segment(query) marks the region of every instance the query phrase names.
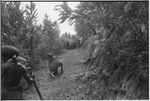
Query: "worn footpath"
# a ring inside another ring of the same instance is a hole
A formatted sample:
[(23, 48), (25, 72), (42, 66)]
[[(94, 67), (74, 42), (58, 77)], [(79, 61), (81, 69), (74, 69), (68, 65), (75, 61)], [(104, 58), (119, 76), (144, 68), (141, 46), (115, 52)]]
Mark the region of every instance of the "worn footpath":
[[(47, 65), (46, 64), (42, 64), (45, 66), (42, 68), (39, 67), (40, 69), (34, 72), (36, 82), (43, 98), (45, 100), (66, 100), (70, 99), (71, 100), (80, 99), (84, 99), (84, 96), (85, 95), (77, 93), (79, 92), (77, 88), (79, 88), (80, 85), (74, 80), (74, 76), (67, 76), (68, 74), (72, 74), (77, 71), (79, 71), (83, 68), (81, 68), (81, 64), (79, 64), (81, 60), (82, 58), (83, 60), (83, 55), (80, 51), (76, 49), (77, 50), (71, 50), (67, 51), (59, 56), (57, 57), (63, 62), (64, 66), (63, 65), (64, 70), (64, 74), (61, 75), (54, 78), (52, 78), (49, 74), (49, 70)], [(39, 97), (33, 84), (28, 90), (24, 92), (24, 100), (39, 100)]]

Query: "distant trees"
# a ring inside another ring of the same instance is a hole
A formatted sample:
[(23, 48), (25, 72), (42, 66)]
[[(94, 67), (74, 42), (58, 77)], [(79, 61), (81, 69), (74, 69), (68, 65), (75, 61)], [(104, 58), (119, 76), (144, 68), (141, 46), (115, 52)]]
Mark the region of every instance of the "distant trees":
[(79, 39), (77, 35), (70, 35), (70, 33), (66, 33), (68, 32), (65, 33), (60, 37), (62, 45), (63, 48), (66, 49), (74, 49), (78, 48), (78, 41)]
[(59, 54), (61, 51), (62, 50), (61, 47), (60, 39), (59, 38), (60, 30), (58, 26), (58, 23), (56, 22), (51, 22), (47, 15), (48, 14), (45, 14), (43, 24), (42, 33), (40, 33), (41, 39), (41, 43), (39, 44), (39, 48), (41, 52), (42, 50), (46, 52), (50, 52), (55, 54)]

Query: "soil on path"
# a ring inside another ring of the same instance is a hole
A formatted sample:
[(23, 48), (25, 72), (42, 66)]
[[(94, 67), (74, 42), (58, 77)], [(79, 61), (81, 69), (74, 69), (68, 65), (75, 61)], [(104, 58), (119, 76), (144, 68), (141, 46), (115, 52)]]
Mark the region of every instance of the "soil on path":
[[(42, 64), (45, 66), (42, 68), (39, 67), (40, 69), (36, 71), (35, 72), (34, 74), (36, 79), (35, 79), (40, 91), (42, 96), (44, 100), (66, 100), (70, 99), (71, 100), (84, 99), (84, 95), (82, 94), (79, 95), (77, 87), (79, 87), (79, 86), (73, 78), (74, 77), (69, 76), (67, 77), (65, 76), (71, 73), (71, 74), (76, 71), (80, 71), (82, 68), (81, 69), (81, 64), (79, 64), (81, 60), (82, 58), (83, 60), (83, 54), (78, 50), (69, 50), (71, 51), (67, 51), (57, 57), (61, 59), (62, 63), (63, 61), (64, 74), (61, 75), (54, 78), (50, 77), (49, 72), (49, 70), (46, 64)], [(39, 100), (39, 97), (34, 86), (32, 85), (28, 90), (24, 92), (24, 99), (27, 100)]]

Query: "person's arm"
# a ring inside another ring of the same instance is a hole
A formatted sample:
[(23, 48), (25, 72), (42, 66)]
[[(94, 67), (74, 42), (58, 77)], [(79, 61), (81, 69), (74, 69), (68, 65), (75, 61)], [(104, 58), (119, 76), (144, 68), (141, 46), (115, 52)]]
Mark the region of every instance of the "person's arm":
[(27, 70), (23, 65), (19, 64), (19, 67), (20, 65), (22, 69), (22, 73), (24, 78), (28, 83), (28, 84), (32, 84), (34, 81), (33, 77), (32, 79), (29, 73), (28, 74)]

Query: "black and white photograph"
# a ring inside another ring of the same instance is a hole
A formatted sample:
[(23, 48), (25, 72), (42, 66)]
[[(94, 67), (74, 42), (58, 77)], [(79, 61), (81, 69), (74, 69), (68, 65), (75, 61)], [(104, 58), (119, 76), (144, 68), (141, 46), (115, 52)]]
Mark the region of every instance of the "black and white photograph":
[(1, 1), (1, 100), (149, 100), (149, 26), (149, 0), (141, 1), (34, 1), (30, 1)]

